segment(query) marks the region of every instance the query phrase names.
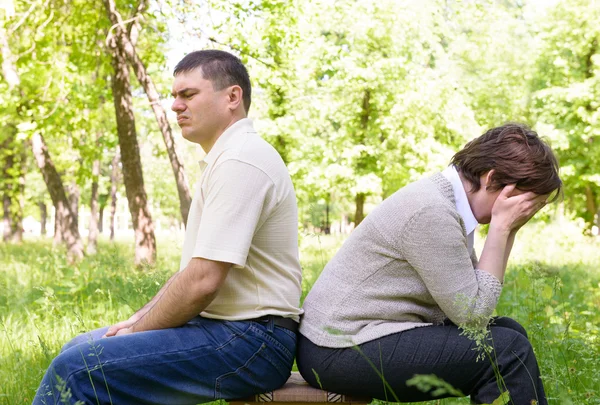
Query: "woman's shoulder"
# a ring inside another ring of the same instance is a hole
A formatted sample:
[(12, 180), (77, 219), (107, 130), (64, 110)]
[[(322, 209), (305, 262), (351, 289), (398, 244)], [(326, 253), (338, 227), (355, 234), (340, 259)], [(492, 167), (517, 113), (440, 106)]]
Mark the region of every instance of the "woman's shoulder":
[(381, 205), (384, 209), (400, 209), (405, 212), (415, 212), (421, 210), (426, 207), (430, 209), (443, 208), (451, 207), (455, 205), (452, 185), (441, 174), (437, 173), (432, 176), (424, 178), (409, 184), (397, 191), (384, 201)]

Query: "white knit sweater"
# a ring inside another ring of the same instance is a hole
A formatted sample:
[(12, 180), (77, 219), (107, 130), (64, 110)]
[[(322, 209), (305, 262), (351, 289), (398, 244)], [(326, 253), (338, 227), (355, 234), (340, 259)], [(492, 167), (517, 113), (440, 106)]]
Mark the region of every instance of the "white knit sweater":
[(304, 301), (304, 312), (299, 331), (316, 345), (333, 348), (344, 348), (370, 341), (384, 336), (413, 328), (441, 324), (446, 317), (458, 325), (473, 324), (479, 325), (491, 315), (497, 303), (502, 287), (498, 279), (487, 272), (474, 268), (478, 259), (469, 256), (464, 222), (456, 209), (451, 183), (439, 173), (402, 188), (383, 202), (355, 229), (340, 250), (328, 264)]

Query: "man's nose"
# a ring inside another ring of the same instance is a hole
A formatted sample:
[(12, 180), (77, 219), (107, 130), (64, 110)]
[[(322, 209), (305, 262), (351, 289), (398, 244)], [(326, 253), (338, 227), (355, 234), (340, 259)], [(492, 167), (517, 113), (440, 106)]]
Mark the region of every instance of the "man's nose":
[(171, 107), (172, 111), (177, 112), (184, 111), (186, 107), (184, 103), (182, 103), (177, 97), (173, 102)]

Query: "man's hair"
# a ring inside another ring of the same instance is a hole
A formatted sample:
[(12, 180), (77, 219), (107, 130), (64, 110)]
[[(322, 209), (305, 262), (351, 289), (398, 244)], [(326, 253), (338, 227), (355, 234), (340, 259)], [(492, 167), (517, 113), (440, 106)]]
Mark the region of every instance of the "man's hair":
[(249, 76), (247, 70), (240, 60), (240, 59), (230, 53), (218, 50), (201, 50), (192, 52), (185, 56), (176, 66), (174, 70), (174, 76), (183, 72), (188, 72), (197, 68), (201, 68), (204, 79), (211, 81), (215, 91), (221, 90), (226, 87), (237, 85), (241, 87), (244, 107), (247, 114), (251, 104), (251, 86)]
[(516, 184), (516, 188), (525, 191), (531, 191), (539, 195), (550, 194), (556, 191), (552, 201), (556, 200), (561, 192), (562, 184), (558, 174), (559, 168), (558, 161), (549, 145), (540, 138), (537, 133), (524, 124), (514, 123), (508, 123), (502, 126), (491, 129), (479, 137), (469, 142), (464, 148), (454, 155), (451, 162), (472, 186), (472, 191), (478, 191), (480, 187), (480, 177), (489, 171), (494, 170), (488, 190), (496, 191), (510, 184)]

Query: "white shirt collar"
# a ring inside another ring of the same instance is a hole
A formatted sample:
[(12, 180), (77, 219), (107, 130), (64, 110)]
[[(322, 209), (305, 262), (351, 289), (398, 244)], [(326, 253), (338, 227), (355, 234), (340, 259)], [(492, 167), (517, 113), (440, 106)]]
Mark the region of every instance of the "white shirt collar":
[(248, 118), (244, 118), (237, 121), (230, 126), (219, 136), (211, 149), (199, 163), (202, 170), (203, 169), (213, 163), (226, 147), (231, 139), (235, 137), (236, 134), (244, 134), (250, 132), (255, 132), (252, 120)]
[(456, 207), (459, 214), (462, 218), (464, 222), (467, 235), (471, 234), (477, 227), (478, 223), (470, 207), (465, 189), (457, 171), (454, 165), (450, 165), (441, 173), (452, 185), (453, 190), (456, 203)]

